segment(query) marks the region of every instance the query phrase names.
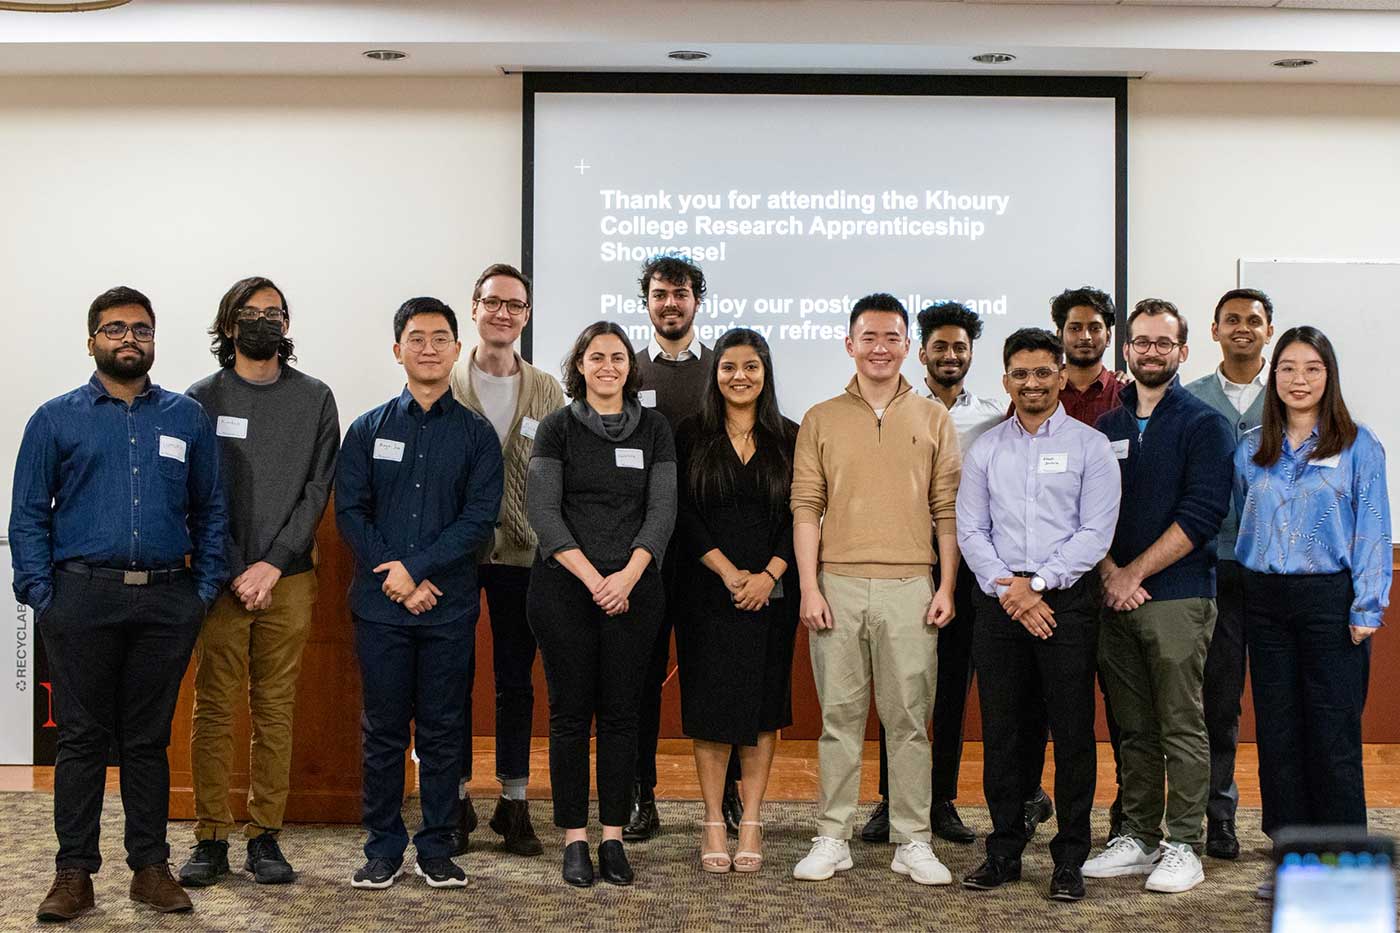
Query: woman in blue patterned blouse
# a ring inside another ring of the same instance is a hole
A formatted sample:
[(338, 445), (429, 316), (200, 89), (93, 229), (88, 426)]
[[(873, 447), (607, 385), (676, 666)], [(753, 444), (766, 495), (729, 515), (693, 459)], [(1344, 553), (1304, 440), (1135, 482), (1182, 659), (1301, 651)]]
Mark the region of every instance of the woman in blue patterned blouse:
[(1244, 569), (1245, 624), (1256, 718), (1264, 832), (1295, 824), (1366, 824), (1360, 724), (1369, 674), (1370, 637), (1382, 623), (1391, 584), (1391, 532), (1384, 449), (1373, 431), (1353, 421), (1343, 400), (1336, 357), (1328, 337), (1313, 327), (1301, 325), (1284, 333), (1271, 360), (1262, 426), (1243, 437), (1235, 456), (1235, 497), (1241, 518), (1236, 555)]

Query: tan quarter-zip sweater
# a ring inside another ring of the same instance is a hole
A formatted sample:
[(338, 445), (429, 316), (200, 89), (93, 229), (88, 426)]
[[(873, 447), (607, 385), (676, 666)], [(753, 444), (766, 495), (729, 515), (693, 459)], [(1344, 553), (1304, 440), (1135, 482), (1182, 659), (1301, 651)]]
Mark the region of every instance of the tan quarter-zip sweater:
[(843, 394), (812, 407), (804, 417), (797, 439), (790, 499), (794, 522), (821, 525), (820, 569), (839, 575), (889, 579), (925, 575), (936, 561), (935, 531), (955, 535), (955, 507), (961, 464), (956, 428), (944, 405), (913, 393), (911, 385), (901, 376), (897, 393), (880, 418), (860, 394), (858, 381), (853, 377)]

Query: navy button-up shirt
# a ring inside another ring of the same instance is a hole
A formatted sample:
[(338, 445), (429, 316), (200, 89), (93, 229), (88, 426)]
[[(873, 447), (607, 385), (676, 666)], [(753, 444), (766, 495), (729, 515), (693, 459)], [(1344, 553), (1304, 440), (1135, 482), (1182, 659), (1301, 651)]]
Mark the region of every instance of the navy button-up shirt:
[[(359, 618), (382, 624), (420, 625), (443, 624), (479, 613), (474, 554), (493, 533), (503, 489), (503, 461), (498, 437), (489, 422), (445, 393), (425, 412), (407, 389), (397, 398), (357, 418), (348, 431), (336, 465), (335, 497), (337, 525), (355, 557), (356, 571), (349, 592), (352, 612)], [(428, 578), (443, 593), (435, 607), (417, 616), (382, 594), (384, 574), (372, 572), (375, 566), (398, 559), (417, 584)]]
[(226, 581), (224, 544), (228, 517), (219, 476), (218, 448), (211, 424), (198, 402), (150, 383), (130, 404), (110, 395), (95, 373), (87, 384), (42, 405), (27, 423), (17, 458), (9, 529), (16, 598), (42, 614), (52, 599), (53, 566), (68, 559), (116, 569), (156, 569), (182, 565), (188, 553), (200, 596), (210, 606)]

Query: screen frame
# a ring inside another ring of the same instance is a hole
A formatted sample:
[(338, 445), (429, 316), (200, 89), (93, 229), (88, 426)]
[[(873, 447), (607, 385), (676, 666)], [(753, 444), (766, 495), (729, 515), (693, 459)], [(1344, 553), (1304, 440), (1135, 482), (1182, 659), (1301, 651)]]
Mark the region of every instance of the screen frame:
[[(522, 140), (521, 270), (533, 280), (535, 132), (535, 94), (546, 93), (795, 95), (830, 96), (954, 96), (1103, 98), (1114, 100), (1115, 230), (1115, 281), (1112, 289), (1118, 318), (1113, 329), (1115, 369), (1124, 370), (1123, 348), (1127, 310), (1127, 91), (1129, 78), (1121, 77), (1077, 76), (1010, 76), (886, 74), (671, 73), (589, 72), (527, 72), (523, 73)], [(533, 364), (534, 311), (521, 334), (521, 357)]]

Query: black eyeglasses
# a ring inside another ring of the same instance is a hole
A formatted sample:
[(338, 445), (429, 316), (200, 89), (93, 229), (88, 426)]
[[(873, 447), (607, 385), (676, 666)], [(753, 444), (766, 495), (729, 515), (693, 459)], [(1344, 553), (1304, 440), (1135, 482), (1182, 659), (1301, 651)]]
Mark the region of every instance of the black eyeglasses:
[(130, 331), (133, 337), (139, 342), (149, 342), (153, 340), (155, 331), (154, 326), (148, 324), (140, 323), (129, 325), (125, 322), (119, 321), (114, 321), (98, 327), (97, 332), (112, 340), (121, 340)]
[(243, 323), (250, 323), (258, 320), (265, 319), (275, 324), (280, 324), (286, 320), (286, 313), (284, 309), (276, 307), (260, 308), (245, 305), (237, 310), (236, 321)]
[(521, 316), (529, 309), (529, 303), (517, 300), (507, 300), (495, 297), (484, 297), (476, 300), (490, 313), (495, 314), (504, 306), (510, 316), (516, 317)]
[(1168, 338), (1159, 338), (1155, 340), (1144, 337), (1137, 337), (1128, 342), (1138, 353), (1144, 353), (1151, 349), (1155, 348), (1157, 352), (1164, 355), (1171, 352), (1176, 347), (1183, 346), (1185, 342), (1174, 341)]

